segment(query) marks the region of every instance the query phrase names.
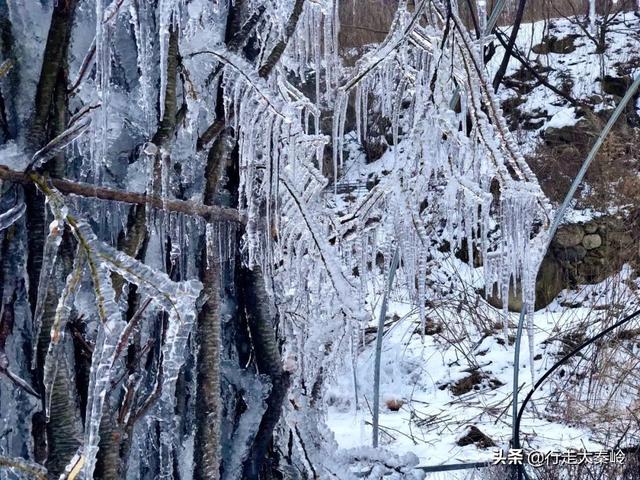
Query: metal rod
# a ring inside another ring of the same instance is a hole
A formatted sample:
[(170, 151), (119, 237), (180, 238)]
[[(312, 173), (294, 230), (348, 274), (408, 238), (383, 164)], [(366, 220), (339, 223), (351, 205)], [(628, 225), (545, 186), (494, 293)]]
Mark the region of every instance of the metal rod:
[(384, 327), (389, 295), (393, 282), (395, 274), (399, 261), (399, 247), (396, 247), (390, 267), (388, 275), (388, 279), (382, 302), (379, 318), (376, 342), (374, 376), (373, 409), (373, 433), (372, 444), (374, 448), (378, 448), (379, 436), (379, 396), (382, 344), (384, 331)]

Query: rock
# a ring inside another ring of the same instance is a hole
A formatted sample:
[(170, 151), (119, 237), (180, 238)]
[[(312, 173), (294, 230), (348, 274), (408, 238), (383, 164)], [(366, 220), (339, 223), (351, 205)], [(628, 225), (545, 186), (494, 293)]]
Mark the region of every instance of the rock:
[(574, 247), (580, 245), (584, 236), (584, 232), (582, 228), (578, 225), (565, 225), (558, 229), (553, 241), (557, 244), (563, 247)]
[(489, 437), (474, 426), (470, 426), (465, 435), (458, 439), (457, 445), (462, 446), (471, 445), (475, 445), (479, 448), (488, 448), (496, 446), (495, 442)]
[(533, 52), (540, 55), (544, 55), (549, 54), (550, 50), (548, 42), (544, 42), (533, 46), (532, 49)]
[(586, 250), (592, 250), (598, 248), (602, 245), (602, 239), (599, 234), (588, 234), (584, 236), (582, 240), (582, 244)]
[(598, 105), (602, 103), (603, 101), (603, 97), (600, 95), (595, 94), (588, 97), (588, 102), (593, 105)]
[[(563, 274), (563, 269), (559, 260), (549, 253), (544, 259), (541, 265), (536, 282), (536, 296), (535, 311), (547, 307), (563, 289), (567, 287)], [(508, 310), (511, 312), (520, 312), (522, 308), (522, 299), (520, 282), (518, 282), (516, 291), (511, 287), (509, 291)], [(487, 302), (494, 307), (498, 309), (503, 309), (502, 298), (494, 287), (493, 294), (488, 297)], [(586, 250), (580, 246), (576, 248), (586, 253)]]
[(459, 396), (469, 392), (474, 389), (475, 386), (480, 384), (486, 377), (486, 375), (477, 370), (475, 370), (469, 375), (455, 382), (451, 387), (451, 391), (454, 396)]
[(542, 127), (544, 124), (546, 120), (545, 118), (540, 118), (536, 119), (528, 119), (523, 122), (521, 126), (525, 130), (531, 131), (532, 130), (536, 130)]
[[(559, 260), (566, 262), (577, 262), (581, 260), (585, 257), (587, 253), (587, 249), (581, 245), (578, 246), (567, 248), (562, 249), (557, 252), (556, 255)], [(584, 245), (584, 238), (583, 243)]]
[[(511, 286), (509, 292), (508, 306), (508, 310), (512, 312), (520, 312), (522, 308), (522, 297), (520, 289), (520, 284), (518, 281), (517, 290), (516, 292)], [(487, 298), (487, 302), (494, 307), (498, 309), (503, 309), (503, 303), (502, 298), (500, 294), (494, 286), (493, 293)]]
[(575, 35), (570, 35), (566, 37), (561, 39), (555, 39), (550, 45), (550, 52), (558, 54), (566, 54), (574, 52), (576, 50), (575, 39), (579, 36)]
[(598, 225), (595, 223), (589, 222), (591, 223), (584, 224), (583, 228), (585, 232), (589, 234), (592, 233), (596, 233), (598, 229)]
[(559, 39), (553, 36), (544, 38), (542, 43), (532, 47), (533, 52), (537, 54), (547, 54), (551, 53), (562, 54), (566, 54), (571, 53), (576, 50), (575, 39), (579, 36), (575, 35), (569, 35), (569, 36)]
[(604, 92), (615, 96), (622, 97), (624, 96), (631, 83), (631, 78), (627, 76), (621, 77), (614, 77), (609, 75), (605, 75), (601, 81), (602, 87)]
[(575, 125), (568, 125), (561, 127), (549, 127), (544, 130), (541, 136), (547, 146), (559, 146), (570, 145), (574, 146), (591, 140), (595, 136), (592, 123), (588, 121), (578, 111), (577, 116), (578, 120)]
[(535, 308), (540, 309), (545, 307), (551, 303), (555, 298), (565, 287), (562, 270), (559, 264), (553, 256), (547, 255), (544, 259), (541, 265), (536, 282), (536, 303)]

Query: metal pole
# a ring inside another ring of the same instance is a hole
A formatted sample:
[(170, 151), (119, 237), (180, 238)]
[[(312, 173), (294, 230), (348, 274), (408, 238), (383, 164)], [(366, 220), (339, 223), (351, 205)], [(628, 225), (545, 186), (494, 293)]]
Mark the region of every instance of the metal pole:
[(379, 436), (379, 397), (380, 375), (382, 344), (384, 331), (384, 326), (388, 302), (388, 298), (393, 282), (395, 274), (399, 261), (399, 247), (396, 247), (391, 263), (388, 275), (388, 279), (382, 302), (379, 318), (376, 342), (374, 374), (373, 411), (373, 433), (372, 444), (374, 448), (378, 448)]

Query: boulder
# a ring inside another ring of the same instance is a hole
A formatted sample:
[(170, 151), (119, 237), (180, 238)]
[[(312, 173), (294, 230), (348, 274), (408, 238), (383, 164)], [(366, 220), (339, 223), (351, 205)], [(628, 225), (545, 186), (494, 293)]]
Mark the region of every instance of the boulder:
[(572, 224), (562, 226), (558, 229), (554, 238), (554, 242), (559, 245), (563, 247), (574, 247), (580, 245), (585, 235), (584, 230), (578, 225)]
[(592, 234), (588, 234), (583, 237), (582, 242), (582, 246), (587, 250), (592, 250), (598, 248), (602, 245), (602, 239), (599, 234), (594, 233)]

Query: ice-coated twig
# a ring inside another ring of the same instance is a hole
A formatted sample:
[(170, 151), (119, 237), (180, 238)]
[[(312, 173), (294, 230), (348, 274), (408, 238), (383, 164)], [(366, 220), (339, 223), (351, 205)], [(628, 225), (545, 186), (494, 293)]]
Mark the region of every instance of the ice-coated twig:
[(67, 324), (71, 315), (73, 304), (82, 276), (83, 269), (85, 262), (85, 254), (83, 249), (78, 248), (76, 254), (72, 271), (68, 276), (65, 286), (60, 296), (56, 310), (53, 324), (51, 328), (49, 345), (45, 360), (44, 367), (43, 382), (45, 393), (45, 415), (48, 420), (50, 414), (51, 398), (59, 363), (61, 359), (62, 350), (66, 333)]
[(26, 210), (26, 204), (21, 201), (20, 202), (8, 210), (0, 214), (0, 231), (4, 230), (8, 228), (21, 218)]
[(47, 480), (47, 470), (40, 465), (21, 458), (14, 458), (0, 455), (0, 470), (7, 469), (16, 472), (21, 472), (33, 478), (40, 480)]
[(204, 50), (192, 53), (191, 57), (202, 54), (208, 54), (212, 55), (231, 68), (249, 84), (274, 113), (286, 121), (290, 121), (286, 113), (281, 111), (278, 107), (278, 100), (274, 100), (268, 87), (263, 79), (253, 71), (253, 66), (241, 57), (223, 48), (215, 50)]
[(161, 197), (97, 186), (87, 183), (55, 178), (46, 179), (40, 176), (35, 177), (0, 166), (0, 178), (24, 184), (35, 183), (43, 185), (50, 184), (62, 193), (75, 195), (83, 197), (117, 201), (129, 204), (146, 205), (163, 210), (201, 217), (210, 222), (217, 221), (227, 221), (237, 223), (244, 223), (244, 218), (236, 209), (214, 206), (209, 206), (189, 201), (173, 199), (166, 199)]
[(33, 169), (38, 169), (45, 163), (59, 153), (68, 145), (80, 136), (90, 126), (91, 122), (90, 118), (80, 122), (74, 123), (66, 130), (57, 136), (41, 149), (34, 154), (30, 164), (27, 168), (27, 171)]

